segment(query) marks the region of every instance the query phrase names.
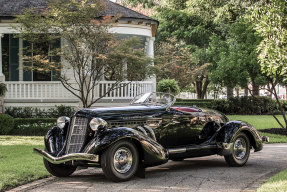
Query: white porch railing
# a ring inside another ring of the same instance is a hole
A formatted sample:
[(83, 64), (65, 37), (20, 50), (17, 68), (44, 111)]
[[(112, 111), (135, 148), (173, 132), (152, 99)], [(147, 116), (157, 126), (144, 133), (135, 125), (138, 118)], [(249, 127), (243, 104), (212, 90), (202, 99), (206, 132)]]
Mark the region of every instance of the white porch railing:
[[(78, 99), (74, 95), (64, 88), (60, 82), (39, 82), (11, 81), (9, 82), (4, 82), (7, 86), (8, 91), (6, 94), (5, 99), (30, 100), (36, 99), (45, 100), (50, 99), (61, 100), (65, 100), (69, 99), (73, 100)], [(96, 98), (100, 97), (104, 95), (103, 99), (130, 99), (134, 97), (139, 94), (153, 91), (153, 83), (148, 81), (132, 82), (131, 83), (125, 82), (121, 83), (118, 88), (114, 89), (109, 93), (105, 95), (105, 94), (109, 89), (115, 82), (111, 81), (102, 81), (96, 86), (94, 94)]]

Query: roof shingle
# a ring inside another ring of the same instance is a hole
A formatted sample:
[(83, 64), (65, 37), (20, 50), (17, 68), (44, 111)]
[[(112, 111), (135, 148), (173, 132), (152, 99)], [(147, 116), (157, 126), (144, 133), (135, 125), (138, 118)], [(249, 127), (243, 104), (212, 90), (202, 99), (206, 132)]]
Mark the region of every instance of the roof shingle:
[[(22, 14), (25, 9), (34, 7), (39, 10), (47, 6), (47, 0), (0, 0), (0, 16), (5, 17), (12, 17), (16, 15)], [(149, 17), (137, 12), (130, 9), (108, 0), (103, 0), (106, 4), (106, 8), (101, 14), (101, 16), (105, 16), (110, 15), (114, 16), (121, 15), (122, 18), (129, 18), (140, 19), (149, 20), (157, 22), (157, 21)]]

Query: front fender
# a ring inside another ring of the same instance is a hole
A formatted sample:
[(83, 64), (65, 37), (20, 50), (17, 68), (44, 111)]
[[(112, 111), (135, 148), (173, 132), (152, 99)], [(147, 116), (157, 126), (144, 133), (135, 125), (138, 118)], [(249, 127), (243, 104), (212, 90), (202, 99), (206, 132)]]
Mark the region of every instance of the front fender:
[(216, 139), (216, 142), (223, 143), (231, 143), (237, 135), (237, 134), (241, 132), (245, 133), (248, 137), (252, 146), (255, 150), (255, 151), (259, 151), (262, 150), (263, 146), (262, 138), (258, 132), (253, 126), (246, 122), (240, 121), (231, 121), (227, 123), (220, 129), (218, 131)]
[(167, 150), (166, 150), (159, 144), (155, 141), (149, 137), (136, 130), (130, 128), (124, 127), (120, 127), (116, 128), (112, 128), (104, 130), (100, 133), (93, 139), (90, 141), (84, 150), (85, 153), (95, 154), (99, 154), (113, 144), (118, 141), (124, 139), (129, 139), (139, 143), (143, 153), (144, 166), (152, 166), (162, 164), (167, 162), (168, 160), (168, 155)]
[(52, 127), (47, 133), (44, 138), (44, 141), (46, 150), (52, 154), (57, 155), (62, 149), (64, 145), (65, 138), (64, 131), (61, 129), (57, 127)]

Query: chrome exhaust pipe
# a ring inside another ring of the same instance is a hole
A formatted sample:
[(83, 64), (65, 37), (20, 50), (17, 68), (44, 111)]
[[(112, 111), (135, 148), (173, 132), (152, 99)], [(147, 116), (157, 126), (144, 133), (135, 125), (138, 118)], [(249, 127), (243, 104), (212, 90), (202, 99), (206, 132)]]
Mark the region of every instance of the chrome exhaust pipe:
[(35, 148), (34, 147), (34, 152), (35, 152), (44, 158), (48, 161), (53, 164), (61, 164), (70, 161), (79, 160), (83, 160), (90, 161), (98, 163), (99, 161), (99, 155), (90, 154), (84, 153), (75, 153), (64, 155), (60, 157), (55, 157), (48, 153), (42, 150)]

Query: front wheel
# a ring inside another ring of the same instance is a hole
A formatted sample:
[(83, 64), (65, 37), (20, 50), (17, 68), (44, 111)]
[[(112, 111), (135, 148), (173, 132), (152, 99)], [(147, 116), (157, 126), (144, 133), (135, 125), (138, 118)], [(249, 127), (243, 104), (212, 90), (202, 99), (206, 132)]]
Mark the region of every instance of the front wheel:
[(247, 136), (243, 133), (239, 133), (235, 138), (234, 140), (234, 144), (232, 150), (232, 154), (224, 156), (225, 160), (229, 166), (235, 167), (239, 167), (244, 165), (247, 161), (249, 157), (250, 153), (250, 142)]
[(76, 170), (77, 166), (68, 165), (62, 164), (53, 164), (48, 161), (45, 159), (43, 159), (45, 167), (49, 173), (53, 175), (53, 176), (60, 177), (66, 177), (71, 175)]
[(101, 166), (106, 177), (111, 180), (116, 182), (125, 181), (129, 180), (132, 176), (133, 177), (137, 170), (139, 163), (139, 156), (136, 148), (134, 144), (133, 143), (128, 141), (123, 140), (117, 142), (110, 147), (105, 151), (103, 153), (101, 157)]

